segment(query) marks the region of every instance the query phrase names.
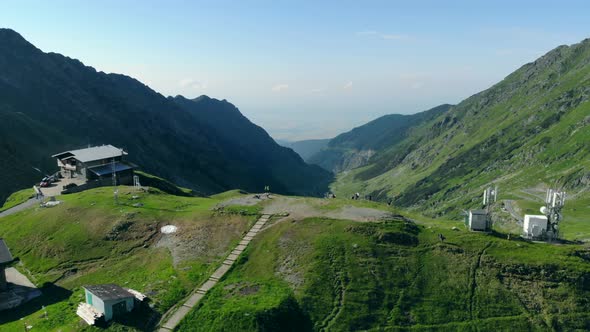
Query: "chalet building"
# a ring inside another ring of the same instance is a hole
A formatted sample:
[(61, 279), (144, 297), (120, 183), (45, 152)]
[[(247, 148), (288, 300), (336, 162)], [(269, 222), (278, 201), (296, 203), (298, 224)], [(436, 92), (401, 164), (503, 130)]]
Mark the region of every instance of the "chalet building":
[(110, 145), (103, 145), (89, 148), (67, 151), (51, 156), (57, 159), (57, 164), (60, 170), (65, 177), (74, 178), (81, 178), (88, 182), (97, 181), (104, 185), (112, 184), (112, 179), (113, 171), (116, 175), (118, 184), (133, 184), (133, 177), (136, 166), (124, 160), (128, 153), (121, 149)]
[(6, 265), (12, 262), (13, 258), (8, 247), (7, 246), (5, 242), (1, 237), (0, 240), (0, 292), (5, 291), (7, 288), (7, 284), (5, 270)]
[(109, 321), (116, 317), (124, 315), (133, 310), (135, 305), (135, 296), (129, 291), (115, 284), (105, 284), (103, 285), (98, 285), (84, 286), (85, 291), (86, 303), (92, 307), (97, 312), (105, 316), (104, 317), (105, 321)]

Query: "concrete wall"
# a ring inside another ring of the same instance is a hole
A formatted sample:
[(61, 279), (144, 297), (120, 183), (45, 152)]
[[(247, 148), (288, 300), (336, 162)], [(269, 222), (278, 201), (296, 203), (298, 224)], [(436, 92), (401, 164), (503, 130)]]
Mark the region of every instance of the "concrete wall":
[(475, 214), (470, 213), (469, 216), (469, 225), (470, 229), (474, 230), (478, 230), (482, 231), (487, 230), (487, 215)]
[[(106, 318), (105, 307), (105, 303), (98, 297), (93, 294), (87, 290), (85, 290), (86, 292), (86, 301), (87, 303), (92, 305), (97, 311), (102, 313), (105, 314), (105, 318)], [(89, 297), (93, 298), (90, 302)]]
[[(544, 215), (525, 215), (523, 225), (523, 232), (529, 237), (534, 237), (533, 230), (535, 228), (542, 232), (547, 230), (548, 218)], [(538, 236), (542, 234), (538, 234)]]
[[(107, 177), (109, 178), (104, 178), (93, 180), (81, 185), (64, 190), (62, 190), (62, 194), (68, 194), (75, 193), (94, 188), (105, 186), (112, 186), (112, 177)], [(117, 181), (118, 185), (133, 185), (133, 172), (127, 173), (123, 176), (117, 177)]]
[(105, 311), (105, 319), (108, 321), (112, 319), (113, 317), (113, 306), (118, 303), (123, 302), (125, 302), (127, 312), (129, 312), (133, 310), (134, 306), (134, 298), (132, 297), (130, 298), (113, 300), (105, 301), (104, 305)]

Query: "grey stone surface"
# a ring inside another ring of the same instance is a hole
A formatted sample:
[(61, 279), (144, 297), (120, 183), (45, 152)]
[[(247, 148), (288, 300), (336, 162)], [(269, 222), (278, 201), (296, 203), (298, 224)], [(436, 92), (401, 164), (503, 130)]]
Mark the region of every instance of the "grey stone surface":
[(195, 293), (185, 302), (184, 306), (191, 307), (191, 308), (195, 306), (204, 296), (204, 294), (196, 293)]
[(167, 329), (169, 330), (173, 330), (188, 313), (189, 311), (190, 313), (191, 308), (184, 306), (180, 306), (176, 311), (170, 318), (166, 323), (164, 323), (162, 327)]
[(199, 288), (199, 289), (205, 292), (209, 291), (212, 288), (217, 284), (217, 281), (209, 279)]

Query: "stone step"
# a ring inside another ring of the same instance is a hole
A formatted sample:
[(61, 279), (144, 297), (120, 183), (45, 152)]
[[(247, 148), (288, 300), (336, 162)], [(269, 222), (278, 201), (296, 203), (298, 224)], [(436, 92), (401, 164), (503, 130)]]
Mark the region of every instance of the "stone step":
[(204, 296), (204, 294), (198, 293), (194, 293), (187, 301), (184, 305), (189, 307), (191, 308), (195, 306)]
[(173, 330), (188, 313), (191, 309), (191, 308), (183, 306), (180, 306), (172, 316), (162, 327), (171, 331)]

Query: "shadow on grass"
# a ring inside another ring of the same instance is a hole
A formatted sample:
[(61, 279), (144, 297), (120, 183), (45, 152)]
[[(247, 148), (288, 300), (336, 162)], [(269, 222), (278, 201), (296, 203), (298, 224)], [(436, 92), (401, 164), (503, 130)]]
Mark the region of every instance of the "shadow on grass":
[(150, 307), (148, 300), (147, 300), (142, 303), (137, 304), (137, 301), (136, 306), (132, 312), (126, 315), (121, 316), (113, 319), (113, 323), (133, 328), (142, 331), (153, 331), (155, 328), (161, 317), (161, 314)]
[[(31, 300), (15, 308), (2, 311), (0, 315), (0, 324), (3, 324), (15, 321), (32, 314), (42, 309), (42, 307), (66, 300), (71, 296), (72, 292), (66, 289), (50, 283), (47, 283), (37, 290), (41, 291), (42, 295)], [(36, 289), (31, 288), (31, 292)]]

